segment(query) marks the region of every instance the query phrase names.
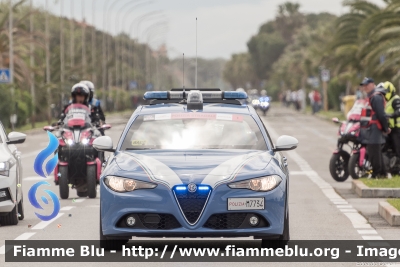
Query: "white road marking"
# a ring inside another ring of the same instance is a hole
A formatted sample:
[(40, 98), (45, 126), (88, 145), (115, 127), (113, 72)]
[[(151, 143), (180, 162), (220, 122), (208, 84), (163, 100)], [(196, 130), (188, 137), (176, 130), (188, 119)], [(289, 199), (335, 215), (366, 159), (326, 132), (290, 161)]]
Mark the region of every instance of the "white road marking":
[(380, 236), (363, 236), (361, 237), (365, 240), (382, 240), (384, 239)]
[(358, 211), (352, 208), (348, 209), (348, 208), (344, 209), (338, 209), (342, 212), (358, 212)]
[(353, 208), (352, 205), (337, 205), (337, 208), (342, 209), (343, 208), (344, 209), (349, 208)]
[(358, 230), (358, 233), (362, 235), (376, 235), (378, 234), (376, 230)]
[(61, 217), (64, 213), (59, 213), (56, 217), (51, 220), (47, 221), (42, 221), (37, 224), (33, 227), (30, 229), (35, 230), (39, 230), (43, 229), (56, 220)]
[(31, 237), (37, 233), (35, 232), (30, 232), (22, 234), (21, 235), (14, 239), (15, 240), (26, 240), (30, 238)]
[(85, 198), (77, 198), (79, 199), (74, 199), (74, 202), (80, 203), (86, 200)]
[(59, 210), (65, 211), (72, 210), (70, 209), (75, 208), (75, 206), (67, 206), (63, 207)]
[(23, 178), (23, 181), (34, 181), (47, 180), (51, 178), (53, 176), (49, 176), (45, 178), (44, 178), (40, 176), (29, 176), (31, 177)]
[(0, 247), (0, 255), (6, 254), (5, 253), (5, 245), (4, 245)]
[[(328, 199), (332, 201), (335, 205), (346, 205), (349, 203), (343, 198), (337, 194), (333, 187), (315, 172), (306, 160), (305, 160), (295, 151), (288, 151), (287, 153), (290, 157), (299, 167), (302, 171), (307, 172), (307, 177), (318, 186)], [(341, 211), (344, 215), (348, 217), (352, 224), (355, 229), (360, 228), (373, 228), (368, 222), (362, 215), (357, 212), (353, 212)], [(275, 139), (279, 137), (278, 133), (270, 126), (268, 122), (264, 120), (264, 124), (268, 130), (269, 134)], [(365, 240), (383, 240), (382, 236), (361, 236)], [(314, 134), (320, 135), (319, 131)], [(324, 135), (323, 138), (327, 139)]]

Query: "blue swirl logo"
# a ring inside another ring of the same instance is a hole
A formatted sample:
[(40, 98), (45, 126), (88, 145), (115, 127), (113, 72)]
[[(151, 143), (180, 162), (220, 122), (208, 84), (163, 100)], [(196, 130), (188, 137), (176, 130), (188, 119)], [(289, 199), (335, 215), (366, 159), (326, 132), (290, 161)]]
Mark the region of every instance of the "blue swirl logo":
[[(39, 153), (35, 160), (34, 165), (34, 169), (36, 173), (44, 178), (46, 178), (46, 176), (43, 171), (43, 166), (46, 159), (48, 157), (54, 153), (57, 150), (58, 146), (58, 141), (57, 137), (53, 134), (47, 131), (49, 138), (49, 143), (47, 147)], [(55, 168), (58, 162), (58, 153), (56, 153), (53, 158), (48, 161), (45, 167), (47, 175), (51, 175), (50, 174)]]
[[(35, 160), (34, 165), (34, 169), (37, 174), (46, 179), (46, 175), (49, 175), (53, 172), (58, 163), (58, 153), (55, 153), (53, 157), (47, 162), (45, 166), (46, 174), (45, 174), (43, 170), (43, 166), (46, 159), (50, 156), (57, 150), (58, 146), (58, 140), (54, 134), (47, 132), (49, 137), (49, 143), (47, 147), (39, 153)], [(48, 195), (51, 199), (54, 205), (52, 213), (49, 215), (42, 215), (35, 212), (35, 215), (40, 219), (44, 221), (48, 221), (56, 217), (60, 210), (60, 203), (58, 198), (56, 194), (50, 190), (44, 190)], [(43, 210), (43, 208), (39, 203), (36, 196), (38, 188), (43, 185), (50, 186), (48, 182), (44, 181), (40, 181), (33, 185), (30, 189), (28, 193), (28, 198), (32, 206), (40, 210)], [(45, 196), (41, 196), (41, 199), (45, 205), (49, 204), (48, 200)]]
[[(35, 212), (35, 215), (40, 219), (44, 221), (48, 221), (56, 217), (58, 214), (60, 210), (60, 203), (58, 198), (56, 194), (50, 190), (44, 190), (50, 197), (54, 205), (53, 210), (53, 212), (49, 215), (42, 215)], [(45, 185), (50, 186), (49, 182), (44, 181), (40, 181), (42, 182), (38, 182), (31, 187), (28, 193), (28, 197), (30, 202), (34, 207), (38, 209), (43, 210), (43, 208), (38, 202), (36, 198), (36, 194), (38, 189), (41, 185)], [(44, 196), (42, 196), (41, 199), (45, 204), (49, 204), (48, 199)]]

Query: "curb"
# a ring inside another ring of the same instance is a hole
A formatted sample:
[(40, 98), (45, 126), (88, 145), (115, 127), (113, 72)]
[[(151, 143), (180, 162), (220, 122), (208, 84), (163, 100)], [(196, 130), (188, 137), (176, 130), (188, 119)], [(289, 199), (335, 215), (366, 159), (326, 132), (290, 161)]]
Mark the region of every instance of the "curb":
[(380, 216), (384, 218), (391, 226), (400, 226), (400, 212), (389, 203), (385, 201), (381, 201), (383, 202), (379, 202), (379, 212)]
[(367, 186), (362, 182), (357, 180), (353, 180), (352, 183), (352, 191), (362, 198), (400, 198), (400, 188), (371, 188)]

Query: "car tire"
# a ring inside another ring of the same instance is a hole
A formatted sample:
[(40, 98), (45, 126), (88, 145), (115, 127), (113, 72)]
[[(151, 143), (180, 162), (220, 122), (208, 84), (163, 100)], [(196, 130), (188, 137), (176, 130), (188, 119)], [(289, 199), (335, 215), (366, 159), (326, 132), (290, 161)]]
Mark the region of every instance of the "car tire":
[(89, 198), (96, 198), (97, 192), (97, 174), (96, 165), (90, 165), (88, 166), (87, 167), (87, 177), (86, 175), (87, 181), (87, 190)]
[(128, 239), (122, 239), (114, 240), (111, 238), (104, 236), (102, 231), (101, 214), (100, 216), (100, 230), (99, 234), (100, 240), (100, 247), (106, 250), (120, 250), (122, 249), (122, 245), (124, 245), (130, 240)]
[(351, 156), (349, 161), (349, 165), (348, 167), (350, 175), (353, 179), (357, 179), (362, 178), (367, 176), (367, 174), (364, 168), (360, 167), (359, 164), (359, 159), (360, 155), (357, 153)]
[(23, 202), (23, 198), (21, 198), (20, 202), (18, 204), (18, 218), (19, 220), (23, 220), (24, 218), (24, 209)]
[[(342, 150), (337, 153), (333, 154), (330, 160), (329, 169), (332, 177), (335, 181), (339, 182), (343, 182), (347, 180), (349, 176), (349, 164), (350, 154), (346, 151)], [(340, 168), (339, 170), (344, 171), (340, 174), (338, 174), (338, 168)]]
[(58, 168), (60, 174), (59, 181), (59, 190), (61, 199), (68, 199), (69, 195), (68, 174), (68, 166), (59, 166), (59, 170)]
[(13, 225), (17, 225), (19, 220), (18, 219), (18, 205), (15, 205), (12, 211), (7, 214), (7, 215), (0, 217), (0, 223), (2, 226)]

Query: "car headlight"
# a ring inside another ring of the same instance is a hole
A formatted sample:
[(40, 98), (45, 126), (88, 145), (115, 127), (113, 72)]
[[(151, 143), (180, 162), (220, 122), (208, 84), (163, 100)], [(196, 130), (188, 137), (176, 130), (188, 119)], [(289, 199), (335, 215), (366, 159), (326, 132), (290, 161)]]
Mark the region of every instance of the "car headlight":
[(129, 192), (140, 189), (152, 189), (158, 186), (157, 185), (157, 184), (146, 182), (128, 178), (124, 178), (113, 176), (106, 176), (104, 180), (105, 184), (112, 190), (118, 192)]
[(10, 162), (6, 161), (8, 162), (0, 162), (0, 175), (7, 176), (9, 176), (10, 164)]
[(268, 191), (272, 190), (278, 186), (281, 183), (282, 179), (280, 176), (276, 175), (272, 175), (270, 176), (260, 177), (233, 183), (228, 184), (229, 187), (233, 189), (247, 189), (255, 191)]

